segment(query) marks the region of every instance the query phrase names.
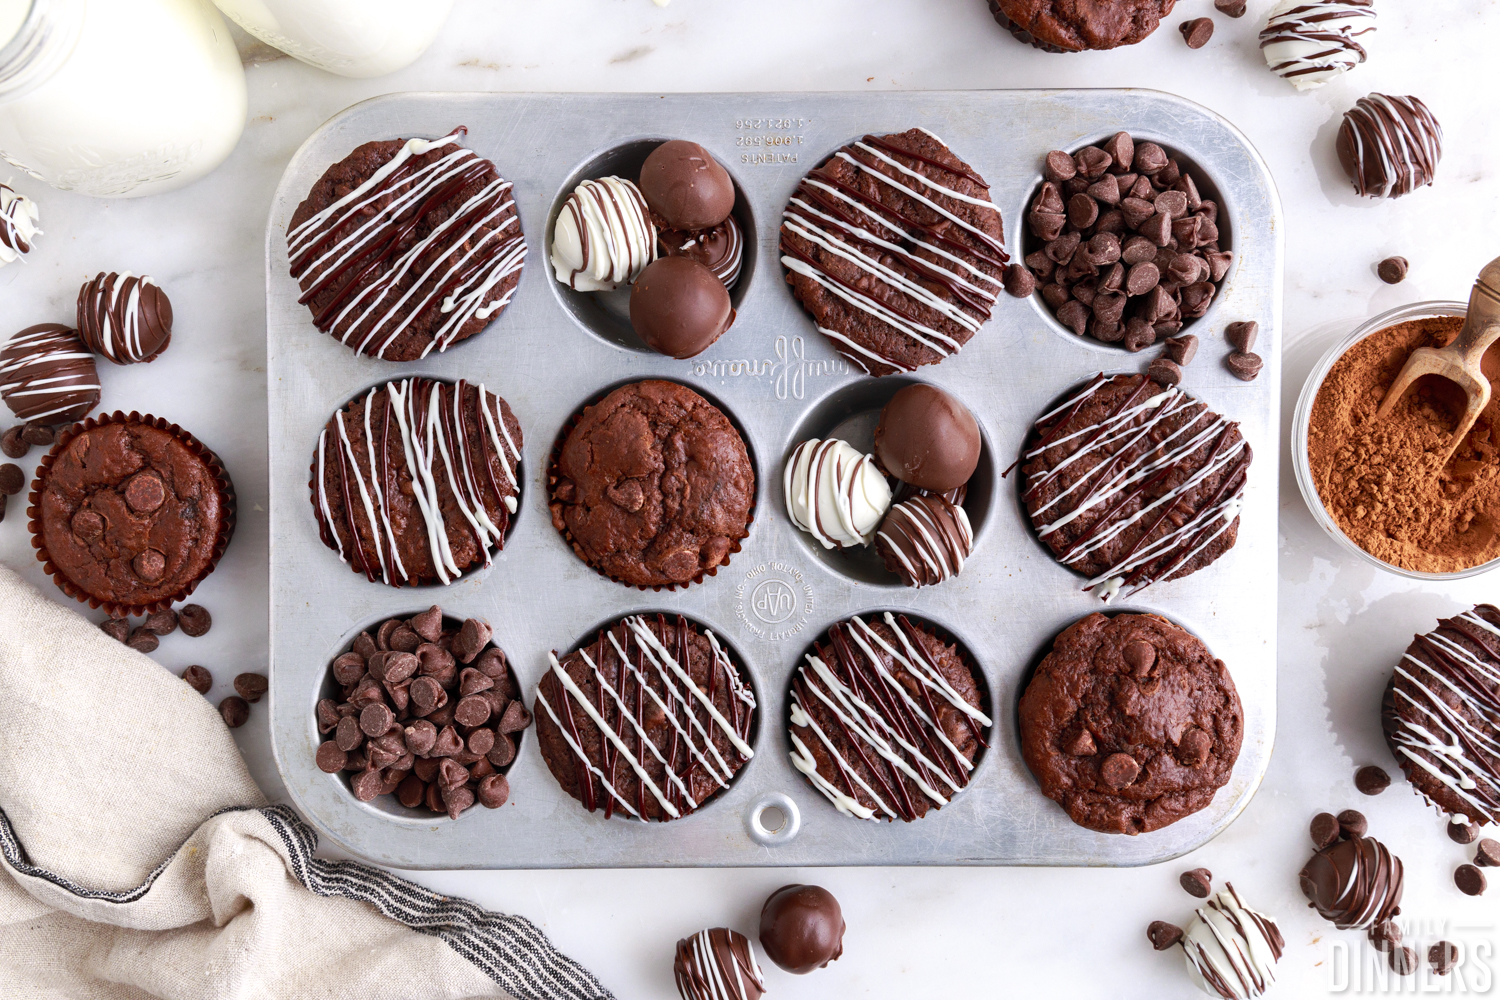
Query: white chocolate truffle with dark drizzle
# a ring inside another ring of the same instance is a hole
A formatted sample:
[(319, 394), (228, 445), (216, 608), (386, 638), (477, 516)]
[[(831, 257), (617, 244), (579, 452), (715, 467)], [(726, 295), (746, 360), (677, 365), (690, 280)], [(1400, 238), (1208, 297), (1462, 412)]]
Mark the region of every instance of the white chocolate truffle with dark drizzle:
[(173, 317), (172, 307), (165, 293), (149, 276), (137, 277), (128, 272), (100, 274), (80, 288), (76, 312), (79, 336), (92, 351), (116, 364), (124, 365), (155, 360), (170, 344)]
[(551, 260), (558, 281), (580, 291), (612, 290), (635, 280), (656, 257), (656, 231), (644, 198), (635, 184), (624, 178), (610, 176), (583, 181), (566, 200), (555, 224)]
[(1185, 953), (1189, 975), (1197, 986), (1209, 995), (1231, 1000), (1252, 1000), (1263, 995), (1274, 983), (1274, 969), (1282, 954), (1285, 942), (1275, 922), (1246, 906), (1231, 884), (1196, 911), (1195, 917), (1184, 930), (1180, 943)]
[(1260, 47), (1270, 69), (1302, 91), (1319, 87), (1365, 61), (1368, 56), (1359, 39), (1376, 31), (1376, 13), (1372, 0), (1282, 0), (1272, 11), (1260, 36)]
[(19, 419), (54, 424), (80, 420), (99, 403), (101, 389), (94, 358), (73, 330), (58, 324), (38, 324), (15, 333), (0, 350), (0, 396)]
[(43, 232), (38, 228), (39, 214), (35, 202), (4, 184), (0, 184), (0, 266), (16, 261), (31, 251), (34, 245), (34, 238)]
[(860, 452), (842, 440), (813, 438), (798, 445), (787, 461), (784, 472), (784, 493), (788, 514), (795, 526), (811, 535), (827, 549), (868, 545), (891, 504), (891, 488), (871, 456)]

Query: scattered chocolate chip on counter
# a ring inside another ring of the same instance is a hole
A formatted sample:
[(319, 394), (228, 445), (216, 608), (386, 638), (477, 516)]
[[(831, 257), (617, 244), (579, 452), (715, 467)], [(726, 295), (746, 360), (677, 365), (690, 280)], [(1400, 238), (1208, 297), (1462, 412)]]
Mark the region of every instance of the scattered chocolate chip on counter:
[(1199, 49), (1206, 45), (1213, 35), (1214, 28), (1213, 21), (1207, 17), (1201, 17), (1182, 22), (1178, 27), (1188, 47), (1192, 49)]
[(209, 612), (201, 606), (196, 604), (186, 604), (177, 610), (179, 624), (184, 634), (193, 637), (200, 637), (210, 630), (212, 623), (212, 618)]
[(1406, 278), (1409, 268), (1409, 263), (1404, 257), (1393, 256), (1380, 261), (1377, 267), (1377, 273), (1381, 280), (1389, 284), (1398, 284)]
[(159, 647), (159, 637), (154, 633), (142, 626), (134, 628), (125, 641), (126, 645), (142, 653), (152, 653)]
[(1357, 790), (1366, 795), (1378, 795), (1391, 785), (1391, 779), (1388, 773), (1381, 767), (1374, 765), (1368, 765), (1358, 769), (1353, 779)]
[(1310, 836), (1316, 849), (1321, 850), (1329, 846), (1338, 840), (1340, 836), (1340, 822), (1332, 813), (1318, 813), (1311, 822), (1310, 829)]
[(245, 672), (236, 676), (233, 685), (238, 695), (251, 704), (258, 703), (268, 690), (268, 678), (263, 674), (251, 672)]
[(1243, 381), (1252, 381), (1259, 375), (1264, 363), (1260, 356), (1252, 353), (1235, 352), (1227, 356), (1225, 363), (1231, 374)]
[(178, 627), (178, 616), (174, 611), (167, 609), (152, 613), (146, 619), (142, 627), (159, 636), (165, 636), (175, 631)]
[(1463, 845), (1473, 843), (1478, 837), (1479, 828), (1476, 824), (1466, 823), (1457, 818), (1452, 818), (1447, 825), (1447, 834), (1453, 842)]
[(1403, 934), (1399, 926), (1392, 920), (1384, 920), (1372, 927), (1367, 935), (1373, 947), (1380, 952), (1389, 952), (1395, 949), (1403, 939)]
[(17, 459), (25, 457), (31, 446), (23, 438), (24, 425), (15, 425), (6, 430), (0, 438), (0, 450), (8, 457)]
[(1247, 7), (1247, 0), (1214, 0), (1214, 6), (1221, 13), (1232, 18), (1238, 18), (1245, 15)]
[(1348, 840), (1352, 840), (1364, 837), (1368, 829), (1368, 822), (1365, 816), (1357, 810), (1347, 809), (1338, 814), (1337, 819), (1340, 836)]
[(21, 440), (29, 446), (51, 447), (55, 440), (55, 432), (52, 426), (36, 421), (32, 421), (23, 425), (21, 432)]
[(1158, 951), (1163, 951), (1180, 942), (1184, 933), (1181, 928), (1166, 921), (1156, 920), (1149, 925), (1147, 933), (1154, 949)]
[(201, 665), (191, 665), (185, 669), (181, 676), (183, 680), (199, 693), (205, 695), (210, 691), (213, 682), (211, 672)]
[(1147, 376), (1153, 381), (1165, 386), (1175, 386), (1180, 384), (1183, 375), (1181, 367), (1175, 362), (1165, 357), (1154, 359), (1147, 367)]
[(1389, 963), (1392, 970), (1399, 976), (1410, 976), (1416, 973), (1418, 965), (1417, 952), (1409, 946), (1401, 945), (1392, 949), (1389, 955)]
[(1011, 295), (1018, 298), (1027, 298), (1035, 291), (1036, 281), (1032, 274), (1023, 264), (1013, 263), (1007, 266), (1004, 276), (1003, 284), (1006, 291)]
[(1252, 351), (1258, 338), (1258, 322), (1254, 321), (1230, 322), (1225, 329), (1225, 339), (1235, 353), (1248, 353)]
[(1486, 837), (1478, 842), (1476, 853), (1475, 864), (1480, 867), (1500, 867), (1500, 841)]
[(1447, 941), (1438, 941), (1428, 949), (1428, 961), (1436, 975), (1443, 976), (1449, 974), (1456, 963), (1458, 958), (1458, 950), (1456, 945)]
[(1197, 898), (1207, 898), (1212, 890), (1212, 874), (1207, 868), (1197, 868), (1182, 873), (1179, 880), (1183, 889), (1191, 895)]
[(227, 726), (232, 729), (240, 727), (248, 721), (250, 710), (248, 703), (239, 696), (231, 695), (222, 700), (219, 705), (219, 711)]
[(1195, 358), (1198, 348), (1198, 337), (1189, 333), (1166, 339), (1164, 346), (1165, 356), (1179, 366), (1186, 366)]
[(0, 494), (11, 496), (19, 494), (24, 487), (25, 477), (19, 466), (11, 463), (0, 465)]
[(101, 631), (120, 642), (125, 643), (131, 636), (131, 627), (129, 621), (123, 618), (109, 618), (99, 626)]
[(1476, 866), (1472, 864), (1462, 864), (1456, 869), (1454, 875), (1454, 881), (1459, 890), (1468, 896), (1478, 896), (1483, 894), (1487, 887), (1487, 880), (1485, 874)]

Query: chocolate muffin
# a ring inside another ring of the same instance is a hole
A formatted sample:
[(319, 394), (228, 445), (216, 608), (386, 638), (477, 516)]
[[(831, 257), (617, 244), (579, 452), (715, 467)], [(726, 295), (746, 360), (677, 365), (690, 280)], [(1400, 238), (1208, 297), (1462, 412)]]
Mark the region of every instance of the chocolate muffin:
[(1060, 632), (1024, 691), (1018, 708), (1023, 757), (1045, 795), (1061, 804), (1075, 823), (1100, 832), (1134, 834), (1161, 829), (1207, 806), (1229, 778), (1240, 749), (1244, 727), (1241, 704), (1228, 669), (1197, 638), (1163, 618), (1145, 614), (1103, 615), (1095, 612)]
[(1105, 2), (1080, 2), (1076, 0), (987, 0), (997, 22), (1021, 41), (1050, 52), (1071, 52), (1108, 49), (1138, 43), (1156, 30), (1162, 18), (1170, 14), (1177, 0), (1109, 0)]
[(1240, 509), (1252, 452), (1235, 423), (1213, 412), (1180, 389), (1137, 375), (1099, 376), (1036, 421), (1023, 449), (1024, 503), (1039, 537), (1066, 567), (1089, 577), (1084, 589), (1095, 589), (1106, 602), (1122, 593), (1127, 597), (1158, 581), (1182, 578), (1212, 563), (1236, 543)]
[(837, 350), (863, 371), (876, 375), (911, 371), (954, 354), (985, 324), (1001, 291), (1007, 257), (1001, 214), (991, 201), (987, 183), (931, 132), (917, 128), (883, 137), (868, 135), (839, 149), (803, 179), (784, 212), (779, 245), (793, 293)]
[(871, 623), (858, 617), (834, 625), (794, 675), (791, 686), (790, 729), (792, 765), (844, 815), (869, 820), (916, 820), (945, 805), (967, 785), (991, 720), (985, 713), (975, 673), (954, 644), (948, 643), (906, 616), (887, 613)]
[(186, 597), (217, 566), (235, 527), (235, 495), (229, 476), (212, 452), (176, 425), (155, 417), (120, 413), (92, 418), (61, 433), (38, 467), (28, 511), (34, 546), (48, 573), (65, 593), (119, 618), (159, 611)]
[(743, 439), (724, 414), (698, 394), (674, 382), (649, 380), (623, 385), (583, 411), (565, 431), (550, 474), (552, 521), (580, 558), (609, 578), (637, 587), (676, 588), (715, 574), (747, 535), (755, 494), (755, 474)]
[(1386, 742), (1414, 789), (1427, 800), (1451, 816), (1464, 816), (1479, 825), (1500, 823), (1500, 716), (1494, 707), (1500, 704), (1500, 609), (1484, 603), (1451, 618), (1441, 619), (1433, 632), (1415, 636), (1396, 667), (1383, 697), (1382, 722)]
[(506, 401), (477, 384), (415, 378), (387, 383), (355, 399), (334, 414), (319, 437), (311, 468), (311, 499), (322, 541), (356, 572), (393, 586), (450, 583), (476, 564), (490, 565), (492, 552), (500, 550), (519, 499), (522, 437), (519, 423)]
[(535, 703), (539, 746), (547, 765), (563, 789), (591, 812), (602, 808), (606, 820), (617, 812), (645, 821), (668, 821), (690, 814), (727, 788), (753, 753), (757, 698), (712, 632), (699, 629), (684, 617), (649, 614), (623, 618), (566, 656), (550, 655), (551, 668), (539, 683)]
[(317, 327), (362, 354), (394, 361), (418, 359), (481, 332), (507, 306), (519, 280), (527, 249), (509, 183), (500, 177), (494, 164), (458, 144), (467, 130), (461, 126), (443, 138), (376, 141), (363, 144), (325, 172), (293, 214), (287, 236), (291, 276), (298, 280)]

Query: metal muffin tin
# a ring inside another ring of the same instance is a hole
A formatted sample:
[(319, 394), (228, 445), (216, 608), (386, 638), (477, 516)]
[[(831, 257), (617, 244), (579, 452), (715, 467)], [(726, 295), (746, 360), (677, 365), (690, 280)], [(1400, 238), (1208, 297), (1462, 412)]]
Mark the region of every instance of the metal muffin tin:
[[(350, 107), (318, 130), (290, 161), (271, 207), (266, 242), (270, 413), (271, 725), (275, 757), (294, 802), (333, 842), (368, 860), (408, 868), (892, 865), (1137, 865), (1163, 861), (1197, 847), (1225, 828), (1248, 803), (1270, 762), (1276, 707), (1276, 526), (1283, 224), (1268, 168), (1239, 131), (1206, 109), (1176, 96), (1136, 90), (620, 95), (398, 94)], [(862, 134), (902, 131), (915, 125), (932, 130), (990, 183), (1014, 253), (1045, 152), (1097, 142), (1121, 128), (1184, 156), (1230, 218), (1235, 262), (1208, 314), (1188, 327), (1202, 339), (1184, 387), (1236, 421), (1255, 451), (1237, 546), (1212, 566), (1180, 581), (1153, 585), (1122, 608), (1107, 609), (1037, 541), (1019, 503), (1016, 475), (1002, 479), (1034, 417), (1096, 371), (1140, 371), (1159, 349), (1135, 355), (1067, 333), (1040, 302), (1001, 296), (993, 318), (960, 354), (911, 375), (952, 391), (976, 413), (987, 442), (968, 505), (976, 546), (960, 577), (936, 588), (905, 589), (870, 555), (830, 556), (789, 523), (782, 498), (782, 460), (799, 440), (839, 429), (865, 447), (879, 407), (908, 377), (869, 378), (838, 357), (790, 294), (776, 248), (781, 210), (801, 177), (835, 149)], [(557, 786), (529, 732), (510, 772), (512, 799), (500, 810), (472, 809), (457, 821), (406, 812), (389, 797), (361, 805), (341, 780), (316, 769), (314, 709), (330, 662), (362, 628), (436, 603), (449, 615), (487, 618), (531, 704), (550, 649), (571, 650), (603, 624), (639, 610), (679, 611), (721, 635), (756, 689), (760, 715), (754, 756), (731, 787), (690, 817), (659, 825), (588, 813)], [(442, 134), (467, 124), (468, 144), (512, 179), (530, 253), (511, 306), (481, 335), (422, 361), (399, 365), (359, 356), (314, 328), (288, 272), (284, 233), (293, 210), (324, 170), (366, 140)], [(1039, 790), (1020, 757), (1015, 708), (1023, 683), (1059, 629), (1097, 610), (1156, 611), (1196, 633), (1229, 665), (1245, 710), (1245, 740), (1231, 780), (1209, 807), (1159, 832), (1132, 837), (1099, 834), (1077, 826)], [(365, 581), (320, 543), (307, 486), (316, 437), (333, 411), (370, 386), (414, 374), (482, 382), (509, 401), (524, 430), (523, 496), (513, 529), (495, 564), (446, 587), (397, 589)], [(679, 591), (645, 592), (608, 581), (578, 559), (550, 523), (544, 475), (558, 431), (581, 404), (610, 386), (645, 378), (676, 379), (720, 405), (742, 430), (757, 471), (757, 504), (748, 539), (716, 575)], [(842, 816), (788, 762), (788, 679), (811, 642), (833, 622), (890, 608), (928, 619), (961, 641), (978, 665), (996, 724), (970, 785), (947, 806), (914, 823), (866, 822)], [(733, 328), (701, 357), (681, 362), (632, 344), (620, 300), (580, 296), (555, 281), (547, 259), (552, 219), (577, 180), (637, 165), (652, 140), (678, 137), (702, 142), (735, 177), (747, 242)], [(1259, 320), (1264, 373), (1244, 384), (1223, 368), (1225, 322)]]

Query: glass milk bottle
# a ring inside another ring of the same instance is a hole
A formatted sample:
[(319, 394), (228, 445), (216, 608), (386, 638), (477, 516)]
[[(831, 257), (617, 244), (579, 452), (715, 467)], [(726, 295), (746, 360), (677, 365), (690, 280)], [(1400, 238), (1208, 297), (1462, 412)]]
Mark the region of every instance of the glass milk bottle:
[(374, 77), (396, 71), (412, 63), (429, 47), (449, 15), (453, 0), (214, 0), (220, 9), (246, 31), (262, 41), (306, 63), (347, 77)]
[(226, 24), (208, 0), (0, 0), (0, 158), (57, 188), (103, 197), (136, 197), (170, 190), (190, 183), (217, 167), (233, 149), (247, 120), (244, 70)]

